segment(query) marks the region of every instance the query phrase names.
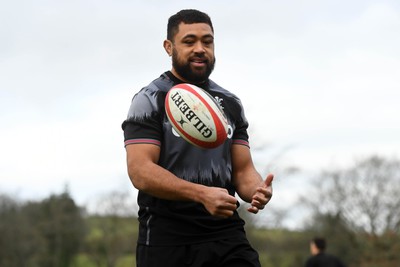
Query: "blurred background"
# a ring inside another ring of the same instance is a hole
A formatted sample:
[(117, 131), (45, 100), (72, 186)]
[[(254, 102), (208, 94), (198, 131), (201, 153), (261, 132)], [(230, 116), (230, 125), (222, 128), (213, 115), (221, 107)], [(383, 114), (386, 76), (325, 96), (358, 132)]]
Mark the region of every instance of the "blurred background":
[(0, 266), (133, 266), (136, 236), (136, 191), (127, 177), (121, 123), (125, 118), (133, 95), (170, 67), (170, 59), (162, 48), (168, 18), (181, 9), (195, 8), (210, 14), (214, 24), (217, 62), (211, 79), (241, 97), (250, 125), (250, 142), (254, 161), (261, 174), (275, 173), (274, 196), (266, 210), (254, 216), (242, 212), (246, 218), (249, 237), (259, 252), (264, 266), (301, 266), (309, 255), (308, 241), (317, 234), (328, 239), (328, 251), (340, 255), (349, 266), (399, 266), (400, 203), (400, 105), (400, 2), (395, 0), (309, 1), (244, 0), (198, 1), (48, 1), (0, 1), (0, 248)]

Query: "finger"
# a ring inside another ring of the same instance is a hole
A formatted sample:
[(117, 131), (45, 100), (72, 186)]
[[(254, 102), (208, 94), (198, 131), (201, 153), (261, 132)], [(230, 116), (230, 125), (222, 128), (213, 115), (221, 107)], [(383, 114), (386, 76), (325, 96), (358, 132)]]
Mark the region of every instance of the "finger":
[(247, 211), (254, 214), (257, 214), (259, 210), (257, 207), (253, 206), (252, 206), (248, 208)]
[(269, 200), (272, 196), (272, 190), (271, 190), (268, 188), (262, 187), (260, 187), (255, 190), (257, 191), (256, 193), (253, 197), (253, 199), (262, 200)]
[(260, 194), (256, 194), (253, 198), (251, 202), (251, 205), (256, 207), (259, 209), (264, 209), (264, 208), (269, 202), (272, 196), (269, 191), (262, 192), (264, 193)]
[(264, 209), (264, 208), (267, 204), (268, 203), (268, 199), (263, 198), (263, 199), (258, 200), (254, 199), (253, 200), (251, 203), (251, 206), (255, 207), (259, 209)]
[(224, 210), (233, 211), (237, 209), (237, 207), (236, 203), (225, 203), (225, 204), (220, 206), (219, 208), (222, 210)]
[[(272, 196), (272, 190), (267, 188), (261, 188), (263, 187), (257, 189), (257, 191), (259, 193), (261, 193), (263, 198), (270, 199)], [(261, 196), (258, 194), (254, 197)]]
[(225, 210), (226, 211), (222, 211), (216, 214), (215, 216), (223, 218), (227, 218), (232, 216), (234, 213), (235, 212), (231, 211)]
[(273, 174), (268, 174), (264, 182), (265, 186), (267, 187), (271, 186), (274, 176)]
[(251, 205), (253, 206), (260, 207), (267, 204), (268, 200), (267, 198), (263, 197), (254, 197), (252, 200)]

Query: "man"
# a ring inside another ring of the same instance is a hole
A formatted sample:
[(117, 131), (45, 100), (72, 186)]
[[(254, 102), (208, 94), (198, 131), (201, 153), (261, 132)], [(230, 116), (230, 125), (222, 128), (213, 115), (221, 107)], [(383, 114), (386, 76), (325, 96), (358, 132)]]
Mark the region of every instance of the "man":
[[(247, 267), (260, 266), (257, 252), (250, 245), (243, 230), (244, 222), (237, 213), (239, 203), (234, 194), (250, 204), (248, 212), (255, 213), (264, 208), (272, 196), (272, 174), (268, 175), (265, 182), (254, 168), (249, 148), (247, 131), (248, 123), (244, 115), (240, 100), (233, 94), (219, 86), (209, 78), (215, 63), (214, 48), (214, 32), (211, 20), (207, 14), (196, 10), (182, 10), (168, 19), (167, 38), (163, 44), (165, 50), (172, 59), (172, 70), (164, 73), (134, 96), (127, 118), (123, 124), (129, 178), (139, 191), (138, 197), (139, 211), (139, 234), (137, 248), (137, 266), (148, 267), (212, 266)], [(202, 88), (218, 100), (227, 117), (231, 131), (226, 141), (215, 149), (203, 149), (195, 147), (174, 133), (165, 113), (164, 102), (166, 94), (170, 88), (179, 83), (190, 83)]]
[(308, 267), (345, 267), (345, 266), (340, 260), (340, 259), (332, 255), (327, 254), (325, 253), (326, 247), (326, 242), (324, 238), (315, 237), (317, 238), (312, 239), (310, 243), (310, 251), (312, 256), (307, 260), (305, 266)]

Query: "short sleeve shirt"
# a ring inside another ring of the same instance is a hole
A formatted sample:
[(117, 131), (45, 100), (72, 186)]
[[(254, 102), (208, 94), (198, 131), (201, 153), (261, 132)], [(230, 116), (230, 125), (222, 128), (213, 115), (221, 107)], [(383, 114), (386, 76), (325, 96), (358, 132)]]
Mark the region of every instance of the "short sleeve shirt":
[[(160, 146), (159, 165), (168, 170), (180, 178), (191, 182), (209, 186), (226, 188), (232, 196), (236, 191), (232, 183), (231, 145), (236, 144), (249, 146), (247, 130), (248, 126), (240, 100), (236, 96), (210, 80), (203, 84), (196, 85), (206, 90), (213, 97), (214, 97), (222, 108), (228, 120), (228, 137), (224, 143), (216, 148), (208, 149), (199, 148), (190, 144), (175, 132), (166, 115), (164, 103), (167, 92), (175, 85), (183, 82), (173, 76), (171, 72), (166, 72), (147, 86), (143, 88), (134, 96), (126, 119), (122, 125), (124, 132), (125, 145), (145, 143)], [(139, 191), (138, 197), (139, 211), (139, 243), (150, 245), (179, 245), (205, 241), (216, 240), (228, 236), (238, 236), (243, 237), (244, 233), (243, 227), (244, 223), (237, 213), (227, 219), (223, 219), (212, 216), (200, 203), (185, 201), (172, 201), (161, 199)]]

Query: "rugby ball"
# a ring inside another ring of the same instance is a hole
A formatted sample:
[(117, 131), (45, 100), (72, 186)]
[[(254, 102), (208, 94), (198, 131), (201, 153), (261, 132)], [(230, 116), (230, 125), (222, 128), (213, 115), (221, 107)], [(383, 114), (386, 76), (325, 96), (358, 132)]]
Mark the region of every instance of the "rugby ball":
[(165, 108), (166, 114), (173, 128), (180, 136), (193, 145), (202, 148), (214, 148), (219, 146), (226, 140), (228, 132), (228, 124), (227, 119), (222, 109), (215, 99), (204, 90), (194, 85), (185, 83), (179, 84), (171, 88), (168, 92), (165, 99)]

